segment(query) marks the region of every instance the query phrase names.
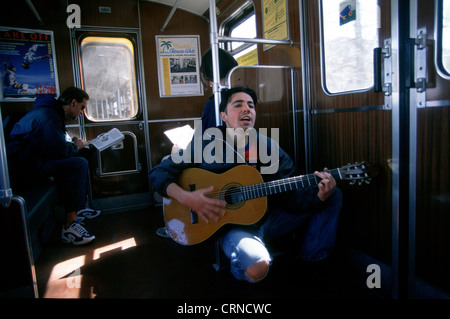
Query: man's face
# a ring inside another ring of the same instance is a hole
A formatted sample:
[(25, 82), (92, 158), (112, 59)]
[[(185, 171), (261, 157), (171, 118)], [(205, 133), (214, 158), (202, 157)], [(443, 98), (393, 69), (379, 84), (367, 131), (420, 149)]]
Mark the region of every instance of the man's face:
[(242, 128), (244, 131), (248, 128), (254, 127), (255, 122), (256, 118), (256, 114), (254, 102), (250, 95), (243, 92), (239, 92), (232, 95), (226, 107), (225, 112), (221, 112), (221, 118), (228, 128), (235, 128), (233, 129)]
[(66, 120), (73, 120), (77, 119), (78, 116), (82, 114), (82, 112), (86, 107), (88, 103), (88, 100), (84, 99), (80, 102), (76, 102), (78, 101), (75, 99), (73, 99), (71, 103), (70, 102), (68, 110), (66, 113)]

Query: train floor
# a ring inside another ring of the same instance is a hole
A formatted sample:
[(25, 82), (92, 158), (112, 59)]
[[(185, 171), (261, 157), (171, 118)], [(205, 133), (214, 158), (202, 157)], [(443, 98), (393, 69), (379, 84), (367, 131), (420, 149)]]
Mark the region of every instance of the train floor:
[(263, 299), (268, 300), (328, 299), (375, 300), (384, 298), (365, 286), (365, 281), (361, 280), (343, 258), (339, 258), (338, 254), (326, 262), (312, 264), (301, 261), (292, 252), (275, 252), (273, 264), (266, 278), (258, 283), (252, 284), (235, 280), (228, 271), (216, 271), (212, 265), (216, 262), (214, 240), (208, 240), (195, 246), (182, 246), (167, 238), (156, 236), (156, 230), (163, 225), (162, 207), (155, 207), (147, 209), (121, 213), (103, 214), (95, 219), (85, 221), (85, 227), (97, 236), (94, 242), (84, 246), (73, 246), (61, 243), (58, 239), (60, 229), (55, 230), (51, 240), (39, 256), (35, 264), (39, 298), (73, 298), (178, 299), (182, 300), (195, 299)]

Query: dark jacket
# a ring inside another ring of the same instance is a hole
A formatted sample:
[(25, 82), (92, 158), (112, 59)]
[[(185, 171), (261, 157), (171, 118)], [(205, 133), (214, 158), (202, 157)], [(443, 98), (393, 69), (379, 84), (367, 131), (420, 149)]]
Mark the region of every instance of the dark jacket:
[(214, 96), (215, 95), (211, 96), (207, 103), (205, 104), (203, 112), (201, 117), (202, 125), (202, 129), (203, 133), (207, 128), (213, 127), (216, 127), (216, 120), (215, 113), (216, 115), (215, 108), (215, 103)]
[(18, 122), (14, 126), (7, 139), (7, 145), (6, 145), (10, 175), (13, 179), (35, 174), (40, 171), (44, 163), (55, 160), (67, 158), (79, 155), (78, 147), (73, 143), (66, 141), (65, 116), (62, 104), (50, 95), (38, 95), (32, 109)]

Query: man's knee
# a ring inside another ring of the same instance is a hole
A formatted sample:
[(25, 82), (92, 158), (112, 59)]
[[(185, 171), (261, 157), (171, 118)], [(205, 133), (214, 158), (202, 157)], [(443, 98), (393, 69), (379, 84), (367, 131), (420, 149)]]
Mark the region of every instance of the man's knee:
[(68, 177), (71, 178), (81, 179), (83, 180), (87, 177), (89, 169), (89, 163), (85, 158), (81, 157), (73, 157), (69, 159), (68, 158), (65, 169), (63, 172), (67, 175), (72, 177)]
[(82, 157), (74, 157), (70, 159), (74, 169), (85, 170), (87, 170), (89, 166), (89, 164), (88, 160)]
[(81, 157), (72, 157), (63, 159), (50, 161), (45, 162), (41, 168), (41, 172), (47, 176), (51, 176), (65, 175), (68, 173), (73, 173), (77, 175), (87, 173), (89, 168), (89, 162), (85, 158)]
[(263, 279), (264, 279), (268, 272), (270, 263), (271, 262), (264, 260), (257, 262), (248, 267), (245, 272), (250, 282), (257, 282)]

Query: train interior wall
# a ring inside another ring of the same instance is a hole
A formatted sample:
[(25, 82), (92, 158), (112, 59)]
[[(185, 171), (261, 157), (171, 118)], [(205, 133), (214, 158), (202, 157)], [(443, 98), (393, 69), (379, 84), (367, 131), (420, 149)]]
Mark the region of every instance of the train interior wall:
[[(384, 104), (382, 95), (373, 93), (330, 97), (323, 92), (321, 82), (317, 1), (308, 1), (301, 9), (299, 1), (287, 1), (289, 14), (289, 31), (293, 46), (278, 46), (266, 51), (258, 46), (258, 65), (275, 65), (280, 66), (274, 79), (283, 79), (282, 95), (278, 101), (263, 103), (266, 112), (258, 115), (261, 127), (279, 126), (281, 143), (296, 160), (299, 174), (309, 170), (320, 170), (324, 167), (333, 168), (352, 162), (366, 161), (380, 165), (380, 173), (369, 185), (353, 186), (338, 184), (344, 192), (344, 207), (342, 213), (338, 243), (346, 251), (353, 252), (354, 258), (386, 265), (388, 278), (392, 258), (392, 110), (350, 110), (354, 108)], [(162, 133), (166, 130), (187, 124), (193, 126), (194, 120), (200, 117), (206, 100), (212, 93), (210, 88), (204, 87), (204, 96), (176, 98), (163, 98), (159, 97), (155, 35), (199, 35), (202, 53), (209, 48), (209, 24), (206, 18), (177, 10), (163, 33), (160, 29), (172, 8), (147, 1), (122, 0), (68, 1), (80, 5), (82, 27), (99, 27), (102, 33), (107, 28), (119, 33), (124, 29), (135, 31), (142, 54), (142, 85), (145, 98), (140, 101), (142, 111), (132, 123), (116, 125), (138, 136), (140, 173), (132, 176), (99, 178), (94, 174), (91, 178), (93, 182), (92, 190), (94, 198), (108, 207), (108, 198), (121, 198), (135, 194), (152, 194), (147, 178), (148, 171), (170, 153), (172, 145)], [(448, 182), (437, 176), (436, 166), (446, 167), (448, 177), (448, 147), (438, 147), (448, 143), (448, 108), (420, 109), (418, 119), (418, 154), (424, 154), (433, 149), (433, 157), (419, 157), (418, 168), (417, 273), (438, 286), (449, 291), (450, 283), (448, 274), (449, 258), (445, 252), (449, 241), (448, 234), (441, 230), (434, 232), (429, 230), (443, 227), (448, 204), (442, 204), (437, 197), (448, 188)], [(59, 85), (61, 89), (76, 84), (74, 71), (70, 30), (66, 27), (67, 1), (33, 0), (34, 5), (45, 23), (41, 26), (24, 1), (3, 3), (2, 26), (49, 30), (54, 32)], [(233, 74), (232, 82), (253, 86), (264, 96), (264, 90), (259, 87), (262, 72), (243, 68)], [(300, 10), (306, 10), (308, 35), (305, 40), (311, 51), (306, 61), (302, 61), (301, 28), (298, 17)], [(2, 118), (12, 113), (31, 109), (32, 103), (1, 102)], [(218, 1), (219, 21), (243, 1), (231, 1)], [(310, 94), (307, 100), (303, 99), (303, 62), (310, 64)], [(73, 123), (75, 135), (80, 125), (88, 138), (95, 137), (100, 131), (87, 123)], [(262, 1), (254, 1), (256, 15), (261, 17)], [(111, 7), (111, 14), (99, 13), (98, 6)], [(433, 259), (434, 275), (424, 260)], [(382, 10), (389, 11), (389, 1), (381, 1)], [(262, 38), (261, 20), (257, 19), (258, 37)], [(272, 85), (270, 77), (264, 76), (266, 87)], [(390, 24), (390, 15), (385, 14), (383, 24)], [(425, 213), (431, 210), (441, 216), (436, 218)], [(385, 28), (383, 37), (390, 37), (390, 28)], [(311, 114), (309, 123), (305, 122), (305, 111)], [(143, 204), (155, 203), (151, 195)], [(432, 246), (427, 244), (429, 236), (434, 236)], [(118, 185), (132, 184), (123, 191)], [(391, 290), (387, 281), (387, 294)], [(430, 95), (437, 94), (433, 88)], [(449, 97), (438, 97), (443, 101)], [(294, 131), (296, 136), (290, 139)]]

